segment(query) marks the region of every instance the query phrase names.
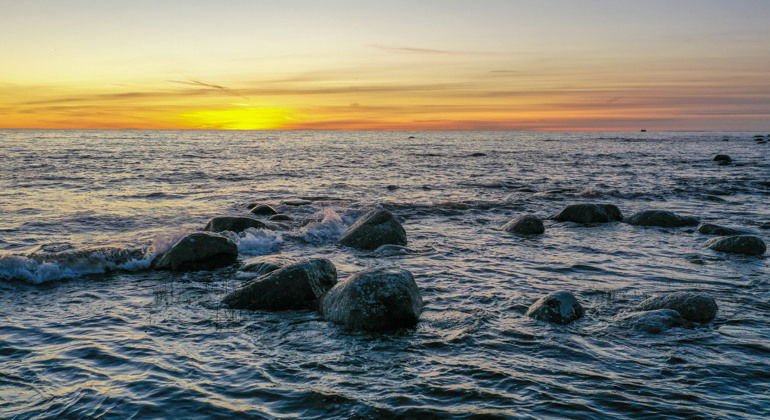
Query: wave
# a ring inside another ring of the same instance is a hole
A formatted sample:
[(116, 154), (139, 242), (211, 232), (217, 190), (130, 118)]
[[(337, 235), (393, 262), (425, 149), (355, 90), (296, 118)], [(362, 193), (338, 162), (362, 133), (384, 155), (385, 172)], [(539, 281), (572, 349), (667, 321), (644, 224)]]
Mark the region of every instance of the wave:
[(339, 239), (350, 224), (352, 224), (352, 220), (347, 221), (342, 218), (336, 211), (331, 208), (325, 208), (315, 215), (319, 220), (308, 224), (302, 227), (299, 231), (299, 236), (303, 241), (314, 244), (323, 244), (335, 242)]

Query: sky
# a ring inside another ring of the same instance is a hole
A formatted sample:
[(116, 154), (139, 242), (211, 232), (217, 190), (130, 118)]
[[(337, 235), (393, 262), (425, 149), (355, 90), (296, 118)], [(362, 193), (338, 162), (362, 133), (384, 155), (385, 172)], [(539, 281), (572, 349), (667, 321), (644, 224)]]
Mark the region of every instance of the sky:
[(0, 0), (0, 128), (272, 129), (395, 129), (604, 130), (770, 130), (770, 3), (766, 0), (680, 0), (676, 1), (520, 0), (258, 1), (175, 1)]

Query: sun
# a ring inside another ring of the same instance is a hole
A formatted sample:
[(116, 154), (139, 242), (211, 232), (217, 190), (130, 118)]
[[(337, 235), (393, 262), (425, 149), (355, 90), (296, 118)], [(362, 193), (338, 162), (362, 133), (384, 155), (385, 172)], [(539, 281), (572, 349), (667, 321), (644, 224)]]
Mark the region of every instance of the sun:
[(259, 130), (280, 129), (290, 123), (296, 122), (296, 112), (289, 109), (283, 108), (251, 107), (247, 108), (203, 110), (186, 112), (179, 115), (190, 128), (205, 129), (246, 130)]

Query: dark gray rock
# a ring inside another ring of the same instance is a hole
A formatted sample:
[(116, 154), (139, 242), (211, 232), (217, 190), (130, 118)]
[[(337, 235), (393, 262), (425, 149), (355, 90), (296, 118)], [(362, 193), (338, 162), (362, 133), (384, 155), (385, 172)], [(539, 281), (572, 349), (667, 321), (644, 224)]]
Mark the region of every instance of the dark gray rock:
[(290, 221), (293, 219), (289, 216), (284, 214), (276, 214), (272, 216), (267, 220), (274, 221)]
[(224, 297), (223, 304), (235, 309), (268, 310), (312, 309), (317, 307), (319, 298), (335, 285), (337, 281), (337, 274), (335, 266), (328, 259), (311, 259), (283, 267), (250, 281)]
[(670, 309), (679, 312), (685, 319), (695, 322), (708, 322), (714, 319), (718, 310), (717, 302), (708, 294), (696, 292), (676, 292), (654, 296), (646, 299), (638, 305), (637, 309), (641, 311), (649, 311), (661, 309)]
[(226, 231), (241, 232), (249, 228), (261, 229), (266, 228), (265, 224), (257, 220), (247, 217), (234, 217), (224, 216), (222, 217), (216, 217), (210, 220), (205, 227), (203, 231), (219, 232)]
[(766, 245), (763, 240), (756, 236), (752, 235), (736, 235), (726, 237), (714, 238), (706, 242), (705, 246), (713, 250), (723, 252), (744, 254), (747, 255), (755, 256), (764, 254), (766, 250)]
[(594, 223), (605, 223), (615, 221), (619, 221), (623, 219), (622, 213), (617, 206), (609, 204), (574, 204), (568, 206), (555, 216), (555, 220), (562, 222), (568, 221), (585, 224)]
[(713, 161), (720, 162), (725, 162), (729, 163), (732, 162), (732, 158), (728, 155), (724, 154), (717, 154), (713, 159)]
[(721, 226), (713, 224), (703, 224), (698, 227), (698, 232), (705, 234), (712, 235), (725, 236), (738, 235), (747, 232), (740, 230)]
[(157, 269), (180, 271), (206, 270), (226, 266), (236, 262), (238, 254), (237, 245), (229, 239), (216, 233), (206, 232), (197, 232), (184, 237), (178, 241), (166, 252), (154, 261), (153, 266)]
[(241, 271), (254, 273), (255, 276), (260, 276), (290, 265), (295, 264), (299, 261), (294, 258), (282, 255), (268, 255), (264, 256), (259, 256), (243, 261), (243, 266), (241, 267)]
[(675, 227), (691, 226), (695, 226), (699, 224), (699, 219), (691, 216), (680, 216), (670, 211), (658, 210), (645, 210), (637, 213), (625, 219), (625, 222), (632, 225), (641, 226)]
[(583, 316), (584, 312), (583, 308), (572, 293), (565, 291), (557, 291), (541, 298), (529, 307), (526, 315), (531, 318), (546, 322), (550, 322), (565, 325)]
[(542, 234), (545, 230), (543, 223), (539, 218), (533, 215), (523, 215), (515, 218), (510, 221), (503, 226), (502, 229), (508, 232), (523, 234)]
[(412, 275), (409, 271), (395, 268), (376, 268), (354, 274), (331, 289), (321, 300), (321, 312), (325, 320), (341, 324), (350, 329), (372, 331), (380, 331), (413, 326), (418, 322), (423, 306), (421, 295)]
[(375, 209), (360, 218), (351, 226), (347, 229), (340, 240), (340, 243), (346, 246), (363, 249), (372, 250), (377, 248), (382, 245), (390, 244), (406, 246), (407, 242), (406, 233), (402, 226), (389, 211), (382, 209)]
[(251, 208), (251, 213), (255, 215), (262, 216), (269, 216), (273, 215), (278, 214), (276, 210), (272, 207), (268, 205), (264, 204), (259, 204)]
[(642, 331), (653, 334), (657, 334), (672, 328), (679, 327), (684, 327), (689, 325), (688, 321), (684, 319), (678, 311), (671, 309), (659, 309), (648, 311), (631, 313), (620, 319), (619, 324), (622, 326)]

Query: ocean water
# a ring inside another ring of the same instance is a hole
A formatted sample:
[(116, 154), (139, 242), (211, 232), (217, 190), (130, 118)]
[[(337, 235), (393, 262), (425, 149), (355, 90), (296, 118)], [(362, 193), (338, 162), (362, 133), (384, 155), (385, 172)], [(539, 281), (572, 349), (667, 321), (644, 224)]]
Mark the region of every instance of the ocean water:
[[(525, 238), (499, 231), (500, 226), (521, 212), (548, 218), (568, 204), (586, 202), (613, 203), (627, 215), (643, 209), (665, 209), (713, 223), (750, 229), (768, 242), (770, 233), (761, 226), (770, 221), (770, 144), (756, 144), (749, 133), (330, 132), (32, 131), (0, 130), (0, 417), (23, 418), (115, 417), (119, 418), (300, 417), (310, 418), (457, 417), (762, 417), (770, 416), (770, 269), (767, 258), (721, 254), (702, 247), (708, 237), (690, 228), (642, 228), (621, 223), (587, 226), (546, 221), (546, 234)], [(220, 305), (221, 297), (244, 281), (235, 266), (209, 272), (177, 274), (149, 270), (149, 261), (182, 234), (202, 228), (211, 216), (248, 215), (247, 203), (266, 202), (294, 219), (282, 230), (249, 230), (237, 239), (242, 259), (267, 254), (330, 258), (342, 277), (368, 267), (393, 265), (413, 272), (426, 306), (417, 328), (386, 334), (356, 334), (324, 321), (313, 311), (264, 312), (227, 310)], [(708, 291), (720, 305), (717, 318), (706, 326), (649, 334), (620, 327), (617, 320), (648, 295), (679, 290)], [(378, 204), (401, 218), (409, 238), (408, 247), (361, 251), (340, 247), (335, 241), (359, 215)], [(527, 319), (524, 311), (540, 296), (559, 289), (571, 290), (586, 307), (586, 317), (566, 327)], [(721, 167), (711, 160), (716, 153), (730, 154), (736, 163)]]

